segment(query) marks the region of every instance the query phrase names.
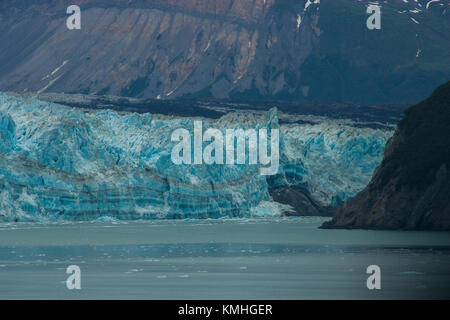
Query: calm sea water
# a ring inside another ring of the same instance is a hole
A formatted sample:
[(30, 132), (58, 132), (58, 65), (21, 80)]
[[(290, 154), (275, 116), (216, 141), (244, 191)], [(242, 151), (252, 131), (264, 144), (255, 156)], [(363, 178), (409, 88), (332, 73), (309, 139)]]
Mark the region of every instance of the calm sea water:
[[(306, 217), (298, 218), (237, 219), (214, 220), (64, 223), (41, 224), (37, 223), (0, 223), (0, 299), (417, 299), (450, 298), (450, 232), (440, 232), (337, 230), (321, 230), (317, 227), (327, 219)], [(81, 290), (68, 290), (66, 286), (66, 267), (77, 264), (81, 270)], [(368, 290), (366, 268), (370, 265), (378, 265), (381, 269), (381, 290)]]

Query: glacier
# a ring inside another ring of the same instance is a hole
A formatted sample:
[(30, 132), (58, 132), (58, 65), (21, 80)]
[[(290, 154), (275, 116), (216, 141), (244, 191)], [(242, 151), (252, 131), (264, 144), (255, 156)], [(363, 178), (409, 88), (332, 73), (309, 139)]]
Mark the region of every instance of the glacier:
[(268, 112), (232, 111), (217, 119), (202, 118), (205, 131), (209, 126), (221, 130), (237, 128), (280, 128), (280, 169), (275, 177), (260, 176), (258, 165), (174, 165), (170, 156), (174, 144), (170, 138), (173, 131), (179, 128), (185, 128), (192, 132), (195, 117), (178, 117), (153, 114), (74, 108), (42, 101), (37, 98), (0, 93), (0, 221), (40, 221), (117, 219), (160, 219), (237, 217), (278, 215), (295, 210), (290, 205), (275, 202), (270, 193), (271, 188), (297, 186), (306, 190), (319, 205), (334, 207), (353, 196), (365, 187), (382, 158), (386, 143), (393, 133), (393, 128), (380, 128), (359, 126), (349, 120), (304, 115), (301, 122), (280, 122), (281, 116), (275, 107)]

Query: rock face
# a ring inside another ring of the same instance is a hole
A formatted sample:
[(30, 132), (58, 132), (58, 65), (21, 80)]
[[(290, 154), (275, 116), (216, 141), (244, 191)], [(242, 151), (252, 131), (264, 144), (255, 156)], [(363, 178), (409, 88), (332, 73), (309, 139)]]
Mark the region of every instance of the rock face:
[(332, 206), (325, 206), (319, 202), (314, 199), (307, 188), (303, 188), (299, 186), (294, 185), (286, 186), (271, 188), (270, 187), (269, 192), (273, 200), (276, 202), (289, 205), (295, 210), (293, 211), (287, 211), (284, 215), (290, 216), (294, 216), (299, 215), (300, 212), (302, 216), (332, 216), (335, 210)]
[(366, 188), (355, 197), (347, 201), (331, 221), (324, 224), (322, 228), (401, 229), (450, 230), (450, 81), (436, 90), (431, 97), (407, 110), (405, 118), (399, 123), (397, 131), (386, 146), (384, 160), (373, 176), (372, 180)]
[(366, 29), (366, 3), (352, 0), (218, 0), (76, 0), (82, 11), (81, 30), (67, 30), (66, 25), (68, 1), (56, 0), (31, 1), (18, 0), (0, 2), (0, 91), (58, 92), (109, 95), (159, 99), (190, 98), (206, 98), (304, 100), (368, 103), (409, 102), (422, 100), (439, 84), (447, 80), (450, 73), (450, 39), (442, 30), (450, 30), (450, 11), (444, 1), (391, 1), (382, 8), (382, 30), (370, 30)]

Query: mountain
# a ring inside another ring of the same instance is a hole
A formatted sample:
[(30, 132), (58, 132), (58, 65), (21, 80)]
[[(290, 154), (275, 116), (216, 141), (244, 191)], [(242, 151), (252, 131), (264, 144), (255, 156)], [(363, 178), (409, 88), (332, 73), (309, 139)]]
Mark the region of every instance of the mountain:
[(331, 221), (324, 224), (322, 228), (355, 228), (378, 229), (417, 229), (450, 230), (450, 81), (436, 90), (428, 99), (406, 110), (405, 118), (400, 122), (394, 135), (387, 144), (383, 161), (376, 171), (369, 185), (355, 197), (347, 201)]
[(430, 94), (434, 88), (450, 78), (450, 37), (450, 11), (448, 1), (407, 1), (397, 0), (380, 2), (382, 13), (381, 30), (368, 30), (365, 23), (369, 15), (365, 12), (368, 2), (348, 0), (182, 0), (83, 0), (71, 1), (81, 7), (81, 30), (67, 30), (66, 25), (68, 1), (56, 0), (17, 0), (0, 2), (0, 91), (75, 93), (161, 99), (194, 98), (312, 101), (327, 101), (372, 104), (406, 102), (418, 102)]
[[(48, 95), (47, 99), (52, 99), (84, 107), (72, 107), (40, 100), (36, 97), (0, 94), (0, 220), (13, 221), (93, 220), (110, 215), (117, 219), (188, 218), (203, 218), (240, 217), (287, 214), (292, 215), (329, 215), (331, 210), (364, 188), (381, 160), (386, 142), (393, 134), (392, 125), (382, 126), (377, 122), (364, 124), (350, 120), (310, 115), (287, 114), (274, 108), (267, 112), (263, 110), (224, 110), (221, 106), (210, 110), (211, 117), (173, 115), (184, 109), (183, 105), (165, 104), (171, 111), (170, 115), (99, 108), (88, 108), (89, 104), (113, 106), (117, 104), (132, 108), (138, 105), (134, 99), (93, 98), (80, 95)], [(279, 167), (276, 174), (267, 177), (260, 174), (260, 165), (204, 164), (176, 164), (170, 159), (175, 143), (171, 139), (172, 132), (181, 128), (193, 132), (194, 121), (202, 120), (204, 129), (215, 128), (223, 133), (228, 129), (269, 128), (279, 130)]]

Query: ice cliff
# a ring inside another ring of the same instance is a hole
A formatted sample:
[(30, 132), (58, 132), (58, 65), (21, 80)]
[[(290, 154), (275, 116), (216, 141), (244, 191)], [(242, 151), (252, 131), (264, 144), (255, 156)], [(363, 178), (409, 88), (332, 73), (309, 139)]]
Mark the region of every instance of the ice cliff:
[(279, 187), (297, 187), (305, 189), (314, 201), (323, 206), (334, 206), (354, 195), (365, 187), (382, 157), (385, 145), (392, 134), (392, 130), (356, 126), (350, 122), (314, 117), (300, 123), (279, 124), (275, 108), (268, 114), (253, 112), (231, 112), (216, 120), (202, 119), (204, 128), (211, 127), (220, 129), (276, 127), (280, 129), (280, 171), (275, 177), (260, 176), (258, 165), (174, 165), (170, 156), (174, 144), (170, 138), (174, 129), (185, 128), (192, 132), (194, 118), (178, 118), (147, 113), (142, 114), (100, 110), (77, 109), (41, 101), (36, 98), (23, 98), (0, 93), (0, 219), (10, 221), (91, 220), (106, 216), (122, 219), (183, 218), (213, 218), (258, 215), (272, 215), (294, 210), (291, 206), (273, 201), (269, 190)]

